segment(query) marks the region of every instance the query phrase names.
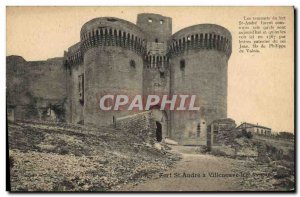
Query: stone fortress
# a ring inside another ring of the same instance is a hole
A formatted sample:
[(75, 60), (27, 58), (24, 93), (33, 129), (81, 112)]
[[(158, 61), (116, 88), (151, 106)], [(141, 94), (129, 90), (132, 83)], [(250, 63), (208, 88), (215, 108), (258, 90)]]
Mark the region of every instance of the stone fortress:
[(44, 61), (38, 61), (28, 62), (19, 56), (7, 56), (7, 102), (8, 116), (16, 120), (20, 119), (52, 117), (54, 119), (79, 124), (109, 125), (121, 118), (139, 113), (135, 111), (100, 111), (99, 106), (99, 98), (105, 94), (148, 95), (152, 94), (159, 95), (177, 95), (182, 94), (197, 95), (197, 101), (196, 105), (201, 107), (199, 111), (161, 111), (157, 105), (150, 110), (156, 121), (157, 127), (161, 129), (161, 138), (167, 137), (185, 145), (202, 145), (206, 143), (206, 127), (215, 120), (227, 118), (227, 67), (232, 48), (232, 40), (230, 32), (222, 26), (211, 24), (201, 24), (188, 27), (172, 34), (172, 19), (158, 14), (143, 13), (138, 15), (136, 24), (118, 18), (108, 17), (95, 18), (84, 24), (81, 29), (79, 42), (68, 48), (63, 57), (55, 58)]

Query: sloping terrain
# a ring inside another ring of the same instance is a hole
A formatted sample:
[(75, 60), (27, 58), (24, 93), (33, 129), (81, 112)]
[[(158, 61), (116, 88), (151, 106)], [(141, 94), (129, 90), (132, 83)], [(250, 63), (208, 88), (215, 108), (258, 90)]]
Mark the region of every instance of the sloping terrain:
[(128, 191), (291, 191), (295, 190), (294, 182), (294, 178), (290, 173), (290, 168), (283, 166), (287, 162), (281, 161), (266, 163), (256, 161), (251, 157), (247, 159), (243, 158), (236, 159), (220, 156), (217, 157), (210, 154), (199, 154), (199, 147), (187, 146), (172, 146), (172, 152), (176, 152), (182, 154), (182, 159), (173, 167), (162, 173), (158, 173), (151, 179), (143, 183), (136, 185), (128, 184), (120, 188), (121, 191), (127, 190)]
[(168, 169), (172, 165), (179, 159), (179, 157), (166, 151), (156, 149), (144, 140), (142, 136), (133, 135), (132, 133), (108, 127), (95, 128), (86, 126), (40, 122), (18, 122), (18, 123), (8, 123), (9, 152), (11, 187), (11, 191), (102, 191), (113, 190), (123, 184), (135, 182), (136, 183), (140, 182), (151, 174)]
[(220, 132), (218, 137), (219, 145), (212, 147), (211, 155), (222, 156), (236, 159), (240, 163), (235, 170), (239, 171), (246, 174), (240, 182), (243, 186), (243, 190), (256, 191), (291, 191), (295, 190), (295, 181), (294, 142), (270, 138), (258, 135), (253, 136), (248, 133), (244, 133), (241, 131), (233, 131), (229, 132)]

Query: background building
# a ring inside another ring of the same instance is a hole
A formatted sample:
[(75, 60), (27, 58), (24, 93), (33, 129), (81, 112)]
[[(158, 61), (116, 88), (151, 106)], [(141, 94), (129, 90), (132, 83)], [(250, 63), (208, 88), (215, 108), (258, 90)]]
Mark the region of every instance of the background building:
[(247, 132), (251, 132), (253, 134), (257, 134), (261, 135), (270, 136), (271, 134), (271, 128), (270, 128), (256, 124), (257, 125), (253, 124), (244, 122), (235, 129), (239, 130), (243, 130), (243, 129), (247, 131)]

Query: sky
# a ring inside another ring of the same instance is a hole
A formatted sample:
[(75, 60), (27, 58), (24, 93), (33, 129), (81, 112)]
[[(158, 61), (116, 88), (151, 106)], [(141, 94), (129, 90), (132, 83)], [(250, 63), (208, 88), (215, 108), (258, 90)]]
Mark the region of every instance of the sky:
[[(228, 117), (233, 118), (238, 125), (242, 122), (257, 123), (264, 126), (270, 127), (275, 131), (283, 131), (294, 132), (294, 25), (293, 7), (197, 7), (192, 7), (7, 7), (6, 36), (7, 55), (19, 55), (23, 57), (28, 61), (40, 60), (44, 60), (55, 57), (62, 57), (65, 50), (80, 40), (80, 29), (84, 23), (96, 17), (103, 17), (108, 16), (120, 18), (136, 23), (137, 14), (142, 13), (155, 13), (171, 17), (173, 25), (173, 34), (181, 29), (195, 24), (208, 23), (218, 24), (228, 29), (232, 34), (232, 53), (228, 63)], [(259, 17), (272, 16), (285, 16), (287, 19), (287, 44), (285, 49), (266, 49), (259, 53), (248, 53), (242, 54), (238, 52), (239, 47), (238, 38), (238, 23), (245, 16), (255, 16)]]

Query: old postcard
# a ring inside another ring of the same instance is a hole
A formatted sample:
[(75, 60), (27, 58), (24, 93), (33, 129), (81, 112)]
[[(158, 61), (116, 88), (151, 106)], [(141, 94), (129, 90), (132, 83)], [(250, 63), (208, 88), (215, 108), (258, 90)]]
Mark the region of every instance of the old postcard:
[(284, 7), (7, 7), (6, 93), (8, 154), (8, 177), (7, 190), (14, 192), (59, 191), (127, 192), (182, 191), (295, 191), (294, 84), (294, 7)]

